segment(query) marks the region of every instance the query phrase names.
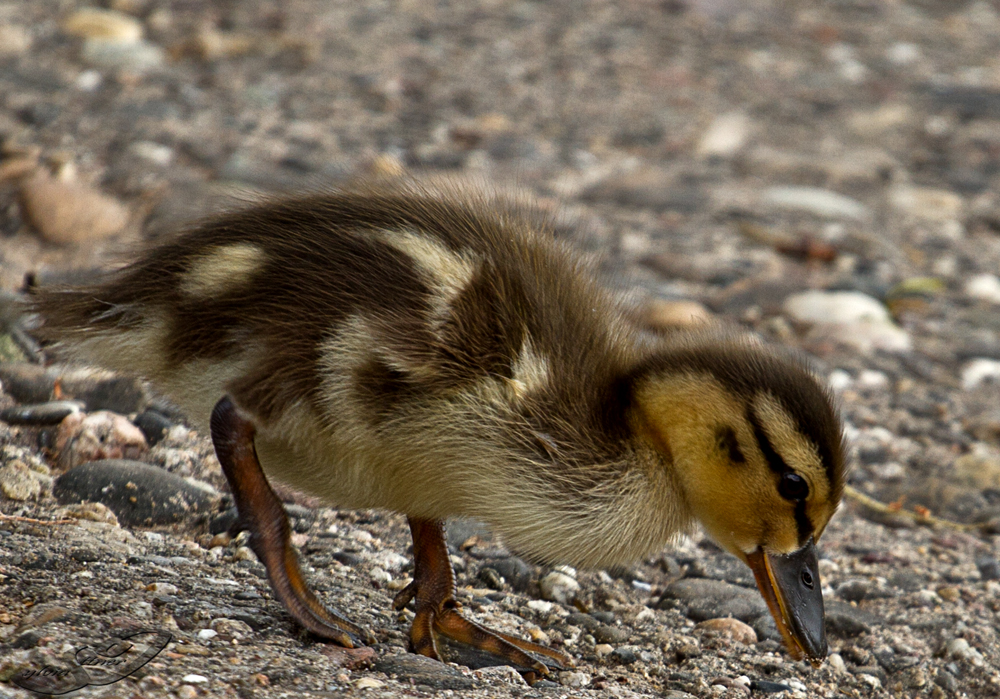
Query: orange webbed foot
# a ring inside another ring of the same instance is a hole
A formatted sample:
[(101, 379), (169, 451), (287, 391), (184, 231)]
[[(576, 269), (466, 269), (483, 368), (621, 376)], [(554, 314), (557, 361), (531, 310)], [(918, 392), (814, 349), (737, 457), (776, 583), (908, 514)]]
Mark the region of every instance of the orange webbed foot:
[(410, 645), (413, 652), (441, 660), (439, 637), (444, 637), (498, 659), (497, 663), (514, 666), (531, 683), (547, 675), (550, 669), (562, 669), (573, 666), (573, 660), (564, 653), (502, 633), (490, 630), (465, 618), (460, 612), (461, 605), (454, 597), (454, 577), (444, 537), (444, 527), (442, 521), (408, 518), (414, 542), (414, 580), (395, 597), (393, 607), (398, 610), (414, 600), (416, 613), (410, 630)]

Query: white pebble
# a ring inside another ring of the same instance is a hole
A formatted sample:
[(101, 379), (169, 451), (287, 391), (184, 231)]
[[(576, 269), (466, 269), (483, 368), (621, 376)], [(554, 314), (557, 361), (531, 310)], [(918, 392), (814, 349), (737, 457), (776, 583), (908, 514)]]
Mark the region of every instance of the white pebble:
[(850, 387), (853, 382), (853, 380), (849, 373), (840, 369), (836, 369), (831, 372), (827, 380), (828, 384), (833, 391), (840, 392)]
[(805, 692), (808, 690), (805, 684), (799, 680), (795, 678), (791, 678), (784, 681), (784, 683), (791, 687), (794, 690)]
[(709, 158), (725, 158), (732, 157), (743, 147), (746, 142), (750, 126), (749, 120), (743, 112), (733, 112), (716, 116), (702, 137), (697, 146), (697, 153), (701, 156)]
[(381, 583), (389, 583), (392, 579), (391, 574), (379, 567), (375, 567), (370, 571), (369, 576), (373, 581)]
[(183, 682), (194, 684), (200, 683), (204, 683), (208, 682), (208, 678), (204, 676), (196, 674), (187, 674), (182, 679)]
[(539, 600), (531, 600), (527, 602), (527, 607), (540, 614), (547, 614), (552, 611), (554, 605), (550, 602)]
[(981, 665), (983, 662), (983, 656), (978, 650), (974, 648), (963, 638), (957, 638), (948, 642), (946, 649), (947, 655), (953, 659), (968, 661), (975, 665)]
[(859, 321), (890, 322), (888, 309), (878, 300), (863, 293), (850, 291), (830, 292), (813, 290), (789, 296), (784, 303), (784, 311), (796, 321), (811, 323), (851, 323)]
[(356, 529), (348, 533), (348, 538), (361, 543), (367, 543), (372, 541), (374, 537), (367, 531), (359, 529)]
[(858, 374), (857, 383), (860, 388), (871, 389), (881, 389), (887, 387), (889, 383), (889, 377), (884, 373), (879, 371), (869, 370), (863, 370)]
[(764, 202), (781, 209), (803, 211), (824, 218), (862, 220), (868, 217), (868, 209), (857, 200), (826, 189), (804, 186), (778, 186), (768, 188), (763, 195)]
[(568, 604), (575, 598), (576, 594), (580, 589), (579, 583), (573, 578), (563, 572), (553, 571), (543, 577), (539, 582), (541, 593), (544, 599), (564, 604)]
[(983, 383), (988, 381), (996, 383), (1000, 382), (1000, 361), (982, 358), (978, 358), (970, 361), (962, 368), (961, 375), (961, 379), (962, 385), (965, 390), (971, 390)]
[(103, 81), (103, 75), (98, 71), (90, 69), (81, 72), (77, 77), (74, 84), (76, 88), (84, 92), (91, 92), (97, 89)]
[(828, 656), (827, 660), (830, 666), (835, 672), (842, 673), (846, 673), (847, 669), (846, 664), (842, 657), (839, 653), (833, 653)]
[(375, 679), (366, 677), (358, 680), (354, 683), (354, 687), (359, 690), (376, 689), (384, 687), (385, 683)]
[(1000, 278), (992, 274), (982, 274), (971, 277), (966, 283), (964, 289), (967, 295), (973, 298), (987, 301), (994, 304), (1000, 304)]
[(202, 629), (197, 633), (198, 638), (202, 640), (209, 640), (216, 637), (218, 635), (217, 632), (211, 629)]
[(143, 159), (152, 163), (163, 166), (169, 165), (173, 158), (174, 154), (173, 149), (168, 146), (150, 141), (138, 141), (131, 144), (130, 149), (134, 154)]
[(590, 684), (590, 679), (588, 675), (582, 672), (561, 672), (559, 675), (559, 682), (564, 686), (572, 688), (581, 688)]

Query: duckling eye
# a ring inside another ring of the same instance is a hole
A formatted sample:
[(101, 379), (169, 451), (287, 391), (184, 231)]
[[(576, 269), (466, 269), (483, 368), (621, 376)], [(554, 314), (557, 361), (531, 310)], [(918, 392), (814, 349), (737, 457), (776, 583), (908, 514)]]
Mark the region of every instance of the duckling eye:
[(733, 429), (727, 426), (719, 426), (716, 431), (716, 438), (717, 444), (720, 450), (728, 454), (730, 461), (741, 464), (745, 462), (745, 457), (740, 448), (737, 438)]
[(811, 574), (808, 570), (803, 570), (801, 575), (801, 579), (804, 586), (811, 590), (814, 588), (814, 583), (813, 578)]
[(802, 477), (795, 473), (788, 472), (782, 475), (781, 479), (778, 486), (778, 491), (781, 496), (787, 500), (792, 501), (798, 501), (805, 500), (809, 494), (809, 488), (807, 482)]

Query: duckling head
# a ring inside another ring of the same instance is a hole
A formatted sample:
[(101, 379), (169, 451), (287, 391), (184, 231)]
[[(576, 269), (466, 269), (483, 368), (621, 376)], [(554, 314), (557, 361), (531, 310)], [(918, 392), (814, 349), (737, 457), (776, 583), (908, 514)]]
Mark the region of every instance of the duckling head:
[(748, 564), (793, 657), (818, 663), (827, 653), (822, 597), (815, 545), (839, 503), (844, 488), (844, 454), (841, 426), (830, 395), (801, 363), (745, 338), (704, 336), (687, 339), (646, 366), (633, 394), (636, 430), (667, 458), (681, 498), (712, 539)]

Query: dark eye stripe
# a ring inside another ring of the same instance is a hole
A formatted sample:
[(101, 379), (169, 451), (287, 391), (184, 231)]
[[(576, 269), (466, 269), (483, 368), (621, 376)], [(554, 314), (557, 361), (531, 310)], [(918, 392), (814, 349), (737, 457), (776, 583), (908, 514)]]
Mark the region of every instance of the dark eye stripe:
[[(749, 408), (746, 416), (752, 427), (755, 437), (769, 467), (773, 472), (779, 475), (793, 471), (774, 448), (770, 440), (756, 416)], [(803, 546), (812, 534), (813, 526), (806, 513), (806, 500), (800, 500), (795, 503), (795, 518), (799, 544)]]
[(776, 451), (771, 443), (769, 438), (757, 418), (749, 409), (747, 412), (747, 418), (753, 429), (754, 435), (769, 467), (776, 474), (781, 475), (792, 470), (783, 459)]

